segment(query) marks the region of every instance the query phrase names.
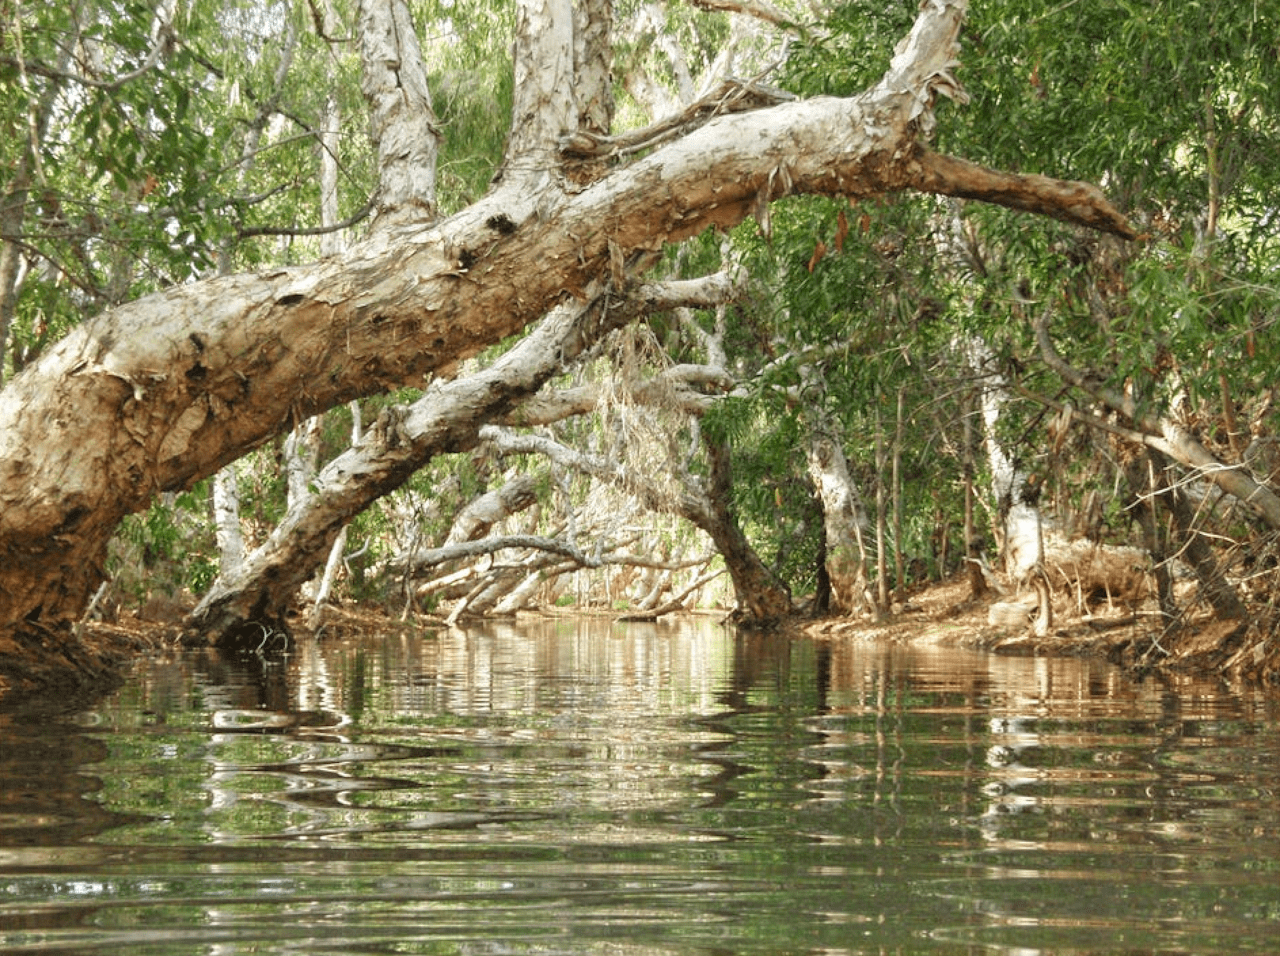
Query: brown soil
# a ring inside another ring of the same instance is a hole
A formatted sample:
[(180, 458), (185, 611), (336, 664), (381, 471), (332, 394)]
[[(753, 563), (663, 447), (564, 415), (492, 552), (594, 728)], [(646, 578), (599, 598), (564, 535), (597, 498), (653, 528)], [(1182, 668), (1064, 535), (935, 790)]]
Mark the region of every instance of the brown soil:
[(1088, 615), (1063, 611), (1055, 601), (1056, 625), (1047, 637), (1035, 637), (1028, 628), (1001, 627), (988, 623), (988, 600), (971, 600), (967, 578), (957, 578), (914, 593), (891, 617), (879, 623), (843, 618), (816, 620), (803, 629), (815, 638), (846, 637), (930, 642), (985, 649), (1001, 654), (1087, 656), (1103, 657), (1137, 674), (1163, 670), (1219, 676), (1230, 681), (1280, 686), (1280, 636), (1274, 627), (1262, 627), (1259, 622), (1218, 621), (1206, 615), (1189, 617), (1175, 634), (1160, 634), (1154, 607), (1099, 609)]

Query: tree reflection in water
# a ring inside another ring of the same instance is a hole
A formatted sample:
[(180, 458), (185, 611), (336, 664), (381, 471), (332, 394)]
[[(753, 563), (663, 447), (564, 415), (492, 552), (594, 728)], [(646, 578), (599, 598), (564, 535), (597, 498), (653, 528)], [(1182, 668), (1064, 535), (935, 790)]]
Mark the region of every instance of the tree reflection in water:
[(183, 953), (216, 937), (231, 951), (462, 951), (665, 952), (1012, 952), (1028, 949), (1111, 952), (1118, 937), (1139, 948), (1263, 952), (1280, 918), (1275, 892), (1280, 829), (1276, 701), (1199, 685), (1134, 684), (1099, 662), (1014, 658), (851, 640), (822, 643), (781, 634), (737, 635), (711, 622), (620, 626), (596, 619), (567, 618), (306, 642), (280, 660), (183, 651), (148, 664), (117, 694), (84, 714), (0, 725), (0, 775), (7, 825), (0, 829), (0, 940), (9, 951), (90, 941), (98, 950)]

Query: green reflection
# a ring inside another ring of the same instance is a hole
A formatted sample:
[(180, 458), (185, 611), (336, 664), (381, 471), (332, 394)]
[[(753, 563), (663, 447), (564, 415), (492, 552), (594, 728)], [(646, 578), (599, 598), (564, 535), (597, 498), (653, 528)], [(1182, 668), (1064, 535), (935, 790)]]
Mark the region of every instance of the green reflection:
[[(276, 664), (184, 653), (146, 668), (132, 685), (69, 728), (5, 727), (4, 780), (35, 779), (58, 759), (44, 828), (0, 828), (0, 948), (148, 953), (235, 952), (905, 953), (1186, 951), (1263, 952), (1280, 926), (1280, 810), (1274, 800), (1280, 742), (1273, 702), (1205, 689), (1132, 685), (1097, 663), (1003, 659), (936, 649), (809, 641), (784, 635), (738, 636), (712, 624), (626, 628), (572, 620), (315, 644)], [(8, 757), (22, 733), (32, 760), (25, 770)], [(18, 808), (29, 825), (39, 808), (34, 798)]]

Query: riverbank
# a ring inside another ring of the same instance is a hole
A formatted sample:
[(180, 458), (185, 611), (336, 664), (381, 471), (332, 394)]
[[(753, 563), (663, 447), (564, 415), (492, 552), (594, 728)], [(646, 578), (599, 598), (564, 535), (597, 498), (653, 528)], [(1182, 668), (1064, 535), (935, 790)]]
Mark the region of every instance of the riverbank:
[(1222, 622), (1205, 615), (1188, 619), (1175, 634), (1160, 634), (1154, 608), (1102, 608), (1089, 615), (1059, 613), (1050, 634), (1036, 637), (1030, 629), (989, 623), (990, 602), (970, 599), (967, 579), (957, 578), (918, 590), (888, 618), (880, 622), (842, 618), (826, 618), (805, 623), (804, 631), (817, 639), (850, 638), (912, 642), (922, 641), (989, 650), (1000, 654), (1102, 657), (1138, 674), (1166, 671), (1215, 676), (1231, 682), (1244, 682), (1280, 687), (1280, 636), (1259, 632), (1255, 622)]
[[(1161, 635), (1154, 625), (1154, 614), (1139, 608), (1101, 609), (1088, 616), (1062, 611), (1048, 636), (1036, 637), (1029, 628), (989, 624), (989, 602), (971, 600), (967, 580), (961, 577), (920, 589), (883, 621), (833, 617), (798, 621), (795, 626), (815, 640), (854, 639), (941, 643), (987, 650), (1000, 654), (1088, 656), (1102, 657), (1138, 674), (1172, 671), (1219, 677), (1224, 680), (1280, 687), (1280, 637), (1259, 630), (1256, 622), (1237, 623), (1192, 618), (1174, 635)], [(71, 697), (107, 692), (119, 683), (132, 661), (163, 648), (175, 635), (174, 625), (122, 615), (118, 623), (87, 622), (74, 633), (0, 637), (0, 706), (63, 701)], [(393, 632), (407, 627), (428, 628), (445, 624), (427, 618), (408, 624), (367, 608), (332, 608), (324, 626), (330, 632), (367, 629)], [(618, 612), (553, 608), (544, 613), (564, 616), (577, 614), (614, 615)]]

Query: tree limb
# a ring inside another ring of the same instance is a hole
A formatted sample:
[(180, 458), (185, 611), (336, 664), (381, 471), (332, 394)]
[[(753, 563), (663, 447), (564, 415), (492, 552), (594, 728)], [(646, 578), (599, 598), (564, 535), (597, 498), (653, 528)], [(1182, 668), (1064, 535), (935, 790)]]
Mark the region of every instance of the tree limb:
[(641, 129), (610, 136), (579, 129), (560, 138), (559, 149), (565, 157), (575, 158), (625, 157), (660, 145), (698, 128), (717, 116), (758, 109), (794, 100), (794, 95), (751, 80), (726, 78), (714, 89), (680, 111)]
[(965, 160), (936, 153), (922, 147), (916, 150), (911, 185), (920, 191), (982, 201), (1044, 216), (1106, 232), (1128, 239), (1136, 239), (1137, 233), (1108, 201), (1097, 187), (1087, 183), (1059, 180), (1037, 175), (1007, 173), (989, 169)]
[[(660, 616), (685, 610), (684, 601), (699, 589), (726, 572), (726, 568), (718, 568), (707, 571), (698, 577), (677, 595), (665, 603), (657, 607), (624, 613), (615, 619), (620, 622), (638, 622), (655, 621)], [(702, 559), (703, 564), (708, 559)]]
[(1058, 352), (1049, 334), (1049, 310), (1045, 310), (1033, 323), (1041, 357), (1049, 367), (1065, 381), (1079, 388), (1132, 422), (1141, 441), (1195, 471), (1206, 479), (1245, 504), (1271, 528), (1280, 528), (1280, 498), (1270, 489), (1254, 481), (1240, 465), (1226, 465), (1211, 453), (1189, 432), (1165, 416), (1152, 417), (1141, 413), (1135, 399), (1108, 386), (1070, 365)]
[(710, 559), (705, 556), (693, 561), (674, 562), (657, 560), (624, 552), (603, 551), (599, 554), (589, 554), (561, 539), (537, 535), (501, 535), (427, 549), (420, 549), (400, 562), (391, 566), (392, 570), (406, 570), (411, 573), (418, 573), (441, 564), (480, 556), (510, 549), (524, 549), (558, 554), (571, 559), (580, 567), (597, 568), (609, 565), (624, 565), (674, 570), (695, 566)]
[(794, 29), (798, 28), (798, 24), (780, 10), (765, 0), (687, 0), (691, 5), (712, 11), (734, 13), (752, 17), (779, 27)]
[(243, 238), (259, 236), (312, 236), (323, 235), (348, 229), (368, 217), (374, 208), (374, 202), (368, 201), (358, 210), (347, 218), (327, 226), (307, 227), (274, 227), (270, 226), (242, 227), (237, 230), (237, 235)]

